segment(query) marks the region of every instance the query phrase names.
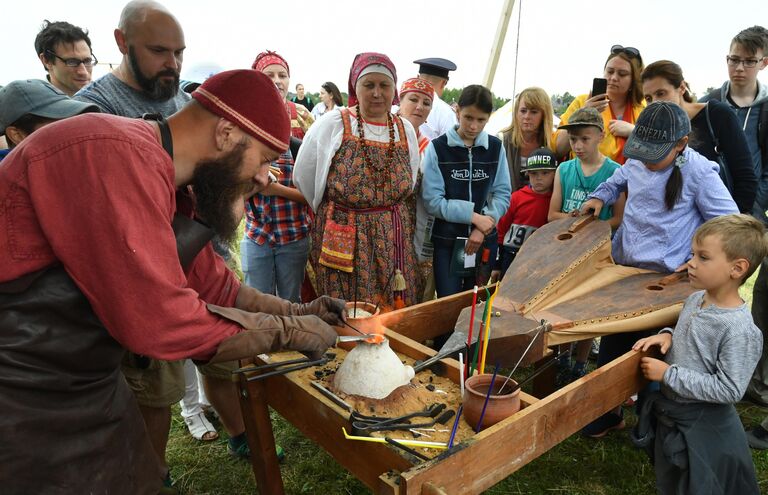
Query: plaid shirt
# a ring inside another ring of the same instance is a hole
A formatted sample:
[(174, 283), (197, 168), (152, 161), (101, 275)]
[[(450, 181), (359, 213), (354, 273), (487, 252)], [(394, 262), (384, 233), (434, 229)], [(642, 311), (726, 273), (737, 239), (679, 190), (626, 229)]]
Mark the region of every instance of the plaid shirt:
[[(246, 224), (245, 235), (261, 246), (268, 241), (271, 246), (278, 246), (302, 239), (308, 235), (309, 229), (308, 206), (279, 196), (267, 196), (260, 194), (255, 194), (246, 204)], [(286, 151), (272, 164), (280, 169), (282, 173), (278, 178), (278, 183), (290, 187), (294, 187), (292, 180), (294, 161), (290, 151)]]

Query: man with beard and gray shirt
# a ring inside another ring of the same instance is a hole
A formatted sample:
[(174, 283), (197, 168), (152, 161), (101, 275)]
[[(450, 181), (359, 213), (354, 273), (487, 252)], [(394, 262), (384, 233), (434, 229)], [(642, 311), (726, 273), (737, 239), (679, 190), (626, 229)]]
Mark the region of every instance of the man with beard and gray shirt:
[[(148, 113), (168, 117), (180, 110), (191, 98), (189, 94), (179, 89), (180, 74), (185, 46), (184, 33), (177, 19), (163, 6), (155, 1), (131, 1), (124, 7), (114, 37), (123, 57), (119, 66), (112, 72), (95, 81), (77, 93), (74, 99), (97, 104), (104, 113), (136, 118)], [(216, 430), (205, 417), (198, 400), (196, 375), (193, 370), (185, 370), (185, 361), (168, 362), (146, 359), (129, 353), (123, 363), (122, 370), (138, 401), (151, 440), (163, 467), (167, 469), (165, 453), (170, 427), (171, 405), (184, 398), (184, 419), (192, 435), (199, 440), (209, 441), (217, 438)], [(249, 454), (244, 433), (245, 429), (238, 401), (236, 385), (231, 379), (232, 362), (218, 365), (199, 367), (207, 397), (217, 412), (230, 437), (229, 448), (241, 456)], [(214, 238), (214, 248), (222, 254), (221, 242)], [(224, 252), (229, 250), (224, 244)]]
[(183, 31), (176, 18), (161, 5), (150, 1), (135, 1), (127, 4), (121, 14), (118, 28), (114, 32), (116, 43), (123, 56), (120, 64), (114, 71), (91, 83), (76, 94), (74, 98), (97, 104), (103, 112), (128, 117), (140, 117), (146, 113), (158, 113), (166, 117), (176, 112), (190, 99), (189, 95), (179, 89), (179, 81), (185, 43)]

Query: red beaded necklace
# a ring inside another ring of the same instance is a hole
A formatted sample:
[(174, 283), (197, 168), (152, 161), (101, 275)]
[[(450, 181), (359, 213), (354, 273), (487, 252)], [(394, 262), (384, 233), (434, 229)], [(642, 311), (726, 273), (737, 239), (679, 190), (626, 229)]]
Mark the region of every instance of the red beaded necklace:
[(387, 111), (387, 123), (389, 134), (389, 141), (387, 149), (387, 155), (385, 161), (374, 162), (371, 153), (370, 147), (365, 140), (364, 123), (361, 116), (360, 106), (358, 102), (355, 109), (360, 140), (360, 145), (364, 162), (366, 167), (375, 172), (378, 179), (384, 179), (384, 174), (381, 172), (385, 172), (390, 165), (394, 163), (394, 152), (395, 144), (394, 127), (392, 115)]

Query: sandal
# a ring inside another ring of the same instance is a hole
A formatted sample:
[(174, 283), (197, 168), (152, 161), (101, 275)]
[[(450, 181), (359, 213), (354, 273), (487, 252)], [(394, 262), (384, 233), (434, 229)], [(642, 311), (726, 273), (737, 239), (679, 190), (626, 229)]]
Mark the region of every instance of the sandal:
[(213, 441), (219, 438), (219, 436), (216, 430), (208, 420), (203, 412), (197, 414), (184, 419), (190, 433), (196, 440), (203, 441)]

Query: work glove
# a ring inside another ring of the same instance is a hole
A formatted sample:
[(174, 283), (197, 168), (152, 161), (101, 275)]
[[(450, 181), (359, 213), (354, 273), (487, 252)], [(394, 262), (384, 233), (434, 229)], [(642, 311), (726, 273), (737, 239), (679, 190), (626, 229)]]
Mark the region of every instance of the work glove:
[(336, 325), (343, 325), (345, 313), (345, 302), (340, 299), (335, 299), (328, 296), (322, 296), (309, 303), (302, 304), (298, 303), (293, 303), (273, 295), (262, 293), (250, 287), (243, 285), (240, 289), (236, 306), (248, 312), (257, 313), (266, 313), (276, 315), (290, 315), (295, 316), (316, 315), (329, 324)]
[(305, 315), (313, 315), (317, 316), (329, 325), (342, 326), (346, 320), (346, 314), (345, 301), (325, 295), (324, 295), (309, 303), (299, 305), (295, 314), (302, 316)]
[(264, 353), (268, 353), (288, 349), (302, 352), (313, 360), (319, 359), (328, 348), (335, 345), (337, 335), (336, 331), (319, 317), (315, 315), (297, 316), (282, 316), (249, 312), (234, 308), (229, 308), (208, 304), (209, 311), (239, 324), (246, 330), (223, 340), (220, 344), (211, 362), (222, 362), (251, 357)]

